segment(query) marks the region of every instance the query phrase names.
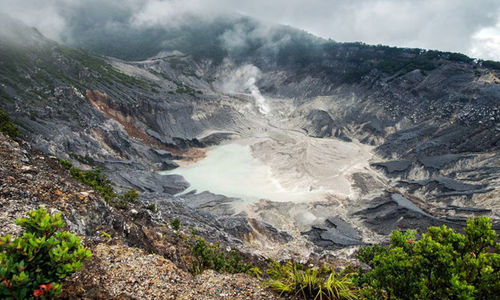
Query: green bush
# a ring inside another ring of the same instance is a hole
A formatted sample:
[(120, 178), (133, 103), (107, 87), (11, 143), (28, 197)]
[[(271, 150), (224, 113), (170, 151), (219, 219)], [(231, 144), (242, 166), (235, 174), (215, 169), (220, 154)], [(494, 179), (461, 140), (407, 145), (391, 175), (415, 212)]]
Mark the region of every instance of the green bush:
[(119, 197), (121, 198), (125, 201), (127, 202), (131, 202), (133, 203), (137, 201), (138, 199), (139, 193), (134, 189), (130, 189), (122, 195)]
[(250, 268), (246, 271), (246, 274), (250, 275), (256, 278), (261, 278), (262, 274), (262, 270), (258, 267), (254, 266)]
[(70, 161), (61, 159), (59, 159), (59, 162), (63, 168), (69, 170), (73, 165)]
[(332, 300), (341, 299), (358, 299), (358, 293), (357, 288), (352, 279), (354, 274), (348, 271), (339, 273), (332, 268), (325, 266), (321, 268), (309, 268), (301, 264), (290, 261), (284, 264), (276, 262), (272, 262), (269, 269), (267, 271), (267, 275), (271, 278), (264, 283), (272, 289), (282, 295), (299, 295), (306, 299), (328, 299)]
[(0, 132), (1, 132), (13, 138), (19, 137), (20, 134), (18, 128), (12, 123), (10, 118), (6, 112), (4, 110), (0, 109)]
[(66, 277), (79, 270), (82, 266), (82, 262), (90, 258), (92, 254), (81, 243), (80, 239), (71, 233), (57, 231), (65, 225), (59, 213), (52, 216), (43, 208), (27, 213), (28, 218), (20, 218), (15, 222), (24, 229), (23, 235), (14, 239), (8, 234), (0, 239), (0, 299), (48, 299), (56, 297), (61, 291), (62, 287), (60, 283)]
[(70, 171), (71, 176), (77, 180), (90, 186), (95, 190), (99, 192), (103, 198), (107, 201), (117, 197), (117, 195), (112, 188), (111, 183), (104, 174), (102, 174), (100, 169), (88, 170), (87, 171), (81, 170), (73, 166), (73, 164), (69, 161), (60, 159), (59, 161), (62, 167)]
[(81, 163), (88, 165), (92, 165), (96, 163), (95, 162), (90, 156), (86, 155), (81, 155), (74, 153), (69, 153), (69, 156), (74, 159), (80, 162)]
[(178, 218), (174, 218), (170, 223), (171, 227), (175, 230), (179, 230), (181, 226), (181, 223), (179, 219)]
[(102, 174), (100, 169), (89, 170), (85, 171), (73, 167), (69, 169), (72, 177), (90, 186), (101, 194), (105, 200), (109, 201), (117, 196), (112, 187), (110, 182), (103, 173)]
[(469, 220), (464, 234), (457, 233), (445, 226), (439, 227), (430, 227), (427, 232), (417, 242), (415, 231), (402, 232), (396, 231), (392, 233), (390, 246), (386, 247), (374, 246), (366, 247), (360, 251), (358, 258), (370, 266), (372, 270), (360, 274), (358, 278), (360, 285), (369, 287), (373, 292), (371, 298), (376, 299), (388, 298), (393, 299), (500, 299), (500, 244), (494, 244), (498, 234), (492, 229), (491, 219), (484, 217), (480, 217)]
[(191, 252), (194, 257), (191, 267), (191, 272), (196, 275), (207, 269), (211, 269), (221, 273), (225, 272), (228, 273), (249, 273), (251, 274), (258, 273), (258, 270), (254, 269), (252, 265), (244, 262), (240, 254), (236, 251), (232, 250), (227, 253), (221, 250), (219, 244), (213, 244), (209, 243), (200, 237), (194, 237), (191, 242), (192, 244), (190, 248)]
[(114, 199), (108, 202), (112, 205), (117, 208), (122, 209), (128, 209), (129, 207), (129, 203), (135, 203), (138, 199), (139, 194), (136, 190), (132, 189), (128, 190), (128, 191)]
[(158, 212), (158, 209), (155, 203), (151, 203), (147, 205), (146, 208), (147, 209), (154, 213)]
[(88, 185), (100, 193), (101, 196), (105, 199), (107, 203), (116, 208), (123, 209), (129, 209), (129, 203), (137, 202), (139, 193), (132, 188), (120, 196), (115, 193), (110, 180), (104, 175), (100, 169), (88, 170), (82, 170), (73, 166), (72, 162), (67, 160), (59, 159), (61, 166), (65, 169), (69, 170), (72, 177), (79, 181)]

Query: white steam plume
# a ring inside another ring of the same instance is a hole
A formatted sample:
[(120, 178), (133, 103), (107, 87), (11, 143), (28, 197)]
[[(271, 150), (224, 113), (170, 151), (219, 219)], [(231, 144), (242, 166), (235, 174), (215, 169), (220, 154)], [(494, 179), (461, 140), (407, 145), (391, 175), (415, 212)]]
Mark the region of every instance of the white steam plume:
[(270, 112), (270, 108), (266, 100), (262, 95), (260, 91), (256, 85), (255, 86), (256, 78), (254, 77), (250, 77), (247, 82), (247, 86), (255, 100), (255, 103), (261, 114), (267, 114)]
[(220, 89), (221, 91), (231, 93), (246, 93), (250, 92), (253, 97), (255, 101), (255, 105), (261, 114), (268, 114), (270, 111), (270, 107), (268, 102), (265, 98), (261, 93), (259, 89), (256, 85), (257, 80), (261, 77), (261, 73), (260, 69), (253, 65), (248, 64), (242, 66), (235, 70), (231, 72), (216, 84), (216, 87)]

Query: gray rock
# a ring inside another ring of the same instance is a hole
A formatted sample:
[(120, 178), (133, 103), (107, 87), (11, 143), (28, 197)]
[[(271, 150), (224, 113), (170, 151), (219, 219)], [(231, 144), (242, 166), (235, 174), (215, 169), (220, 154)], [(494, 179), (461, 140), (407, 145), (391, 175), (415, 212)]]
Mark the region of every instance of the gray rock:
[(323, 247), (333, 247), (358, 245), (363, 244), (358, 232), (349, 224), (342, 219), (338, 217), (331, 217), (326, 219), (324, 225), (313, 225), (311, 230), (307, 232), (303, 233), (309, 237), (316, 245)]
[(453, 163), (461, 159), (473, 157), (471, 155), (453, 154), (444, 154), (446, 155), (432, 156), (422, 156), (418, 157), (418, 161), (426, 167), (426, 168), (441, 169), (447, 165), (451, 163)]
[(379, 162), (373, 163), (370, 165), (375, 166), (376, 166), (384, 168), (389, 173), (402, 172), (408, 170), (412, 164), (412, 162), (408, 160), (393, 160), (395, 161)]
[(477, 185), (464, 183), (447, 177), (441, 176), (443, 177), (438, 177), (425, 180), (419, 180), (407, 181), (403, 180), (400, 182), (411, 184), (415, 184), (421, 186), (426, 186), (432, 183), (436, 183), (442, 188), (446, 190), (453, 191), (457, 191), (462, 192), (476, 190), (474, 191), (478, 191), (484, 187), (484, 185)]

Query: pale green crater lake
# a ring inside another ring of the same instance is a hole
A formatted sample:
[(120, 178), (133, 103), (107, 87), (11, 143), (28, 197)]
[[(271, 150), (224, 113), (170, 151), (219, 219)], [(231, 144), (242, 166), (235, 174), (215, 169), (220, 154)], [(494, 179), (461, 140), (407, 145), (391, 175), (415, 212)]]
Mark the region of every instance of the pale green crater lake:
[(161, 172), (161, 174), (175, 174), (182, 175), (191, 185), (187, 190), (181, 193), (186, 193), (195, 190), (199, 192), (207, 191), (217, 194), (249, 200), (266, 199), (276, 201), (297, 201), (306, 200), (319, 192), (310, 192), (306, 190), (288, 189), (283, 189), (278, 182), (273, 176), (271, 168), (252, 156), (250, 146), (233, 143), (214, 147), (207, 151), (207, 156), (203, 159), (199, 161), (188, 165), (182, 166), (170, 171)]

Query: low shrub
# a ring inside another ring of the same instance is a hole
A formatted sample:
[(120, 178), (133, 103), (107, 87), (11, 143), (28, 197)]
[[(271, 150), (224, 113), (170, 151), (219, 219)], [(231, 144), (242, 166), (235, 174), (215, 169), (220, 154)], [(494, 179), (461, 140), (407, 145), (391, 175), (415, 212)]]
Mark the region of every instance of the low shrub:
[(158, 212), (158, 209), (155, 203), (151, 203), (147, 205), (146, 208), (147, 209), (154, 213)]
[(4, 110), (0, 109), (0, 132), (1, 132), (7, 135), (12, 138), (15, 138), (20, 136), (19, 130), (18, 129), (12, 122), (10, 118), (6, 112)]
[(88, 170), (82, 170), (75, 167), (73, 165), (70, 161), (60, 159), (59, 161), (62, 167), (68, 170), (73, 178), (92, 187), (94, 190), (98, 191), (105, 200), (108, 201), (118, 196), (117, 195), (112, 188), (111, 183), (104, 174), (102, 174), (100, 169)]
[(191, 241), (191, 248), (190, 246), (191, 253), (194, 257), (194, 260), (191, 265), (190, 271), (196, 275), (207, 269), (211, 269), (221, 273), (246, 273), (250, 272), (250, 274), (257, 273), (259, 272), (255, 269), (252, 270), (253, 266), (244, 262), (241, 256), (237, 251), (233, 250), (226, 252), (220, 249), (220, 244), (213, 244), (209, 243), (200, 237), (193, 237)]
[(301, 264), (290, 261), (283, 264), (276, 262), (272, 262), (266, 273), (271, 278), (265, 282), (266, 285), (281, 295), (288, 295), (301, 296), (305, 299), (328, 299), (332, 300), (341, 299), (358, 299), (358, 291), (353, 279), (354, 273), (347, 271), (338, 273), (332, 268), (325, 266), (321, 268), (309, 268)]
[(179, 230), (181, 226), (181, 223), (179, 219), (178, 218), (174, 218), (170, 223), (171, 227), (175, 230)]
[(246, 274), (250, 275), (256, 278), (261, 278), (261, 277), (263, 274), (262, 270), (258, 267), (254, 266), (250, 268), (246, 271)]
[(118, 196), (124, 200), (124, 201), (133, 203), (137, 201), (138, 199), (139, 194), (135, 189), (131, 189), (129, 190), (120, 196)]
[(366, 286), (372, 291), (370, 299), (500, 299), (500, 244), (495, 242), (498, 234), (492, 229), (491, 219), (483, 217), (468, 220), (464, 234), (457, 233), (452, 229), (445, 226), (439, 227), (429, 227), (427, 233), (423, 234), (420, 240), (416, 240), (416, 232), (409, 230), (405, 232), (397, 231), (393, 232), (390, 237), (391, 243), (388, 247), (371, 246), (361, 249), (358, 255), (359, 259), (370, 266), (371, 270), (360, 274), (357, 280), (361, 286)]
[(120, 195), (116, 198), (115, 198), (108, 202), (113, 206), (120, 209), (128, 209), (130, 203), (134, 203), (137, 202), (138, 198), (139, 195), (137, 191), (133, 189), (131, 189), (124, 193), (124, 194)]
[(100, 231), (100, 237), (103, 238), (108, 239), (112, 239), (112, 236), (106, 232), (104, 231)]
[(81, 155), (74, 153), (69, 153), (68, 155), (72, 158), (80, 162), (81, 163), (88, 165), (94, 165), (95, 163), (95, 161), (90, 156), (86, 155)]
[(67, 231), (63, 232), (57, 231), (65, 225), (59, 212), (51, 216), (44, 207), (28, 213), (28, 218), (21, 218), (16, 221), (24, 230), (21, 236), (16, 238), (6, 235), (0, 239), (0, 299), (50, 299), (58, 296), (62, 288), (61, 281), (81, 268), (83, 262), (91, 257), (91, 253), (81, 243), (81, 239)]
[(110, 180), (104, 175), (100, 169), (84, 170), (79, 169), (73, 166), (72, 162), (67, 160), (59, 159), (61, 166), (69, 171), (72, 177), (77, 180), (88, 185), (98, 192), (105, 199), (107, 203), (116, 208), (123, 209), (129, 209), (129, 203), (135, 203), (138, 199), (139, 193), (132, 188), (120, 196), (115, 193)]

